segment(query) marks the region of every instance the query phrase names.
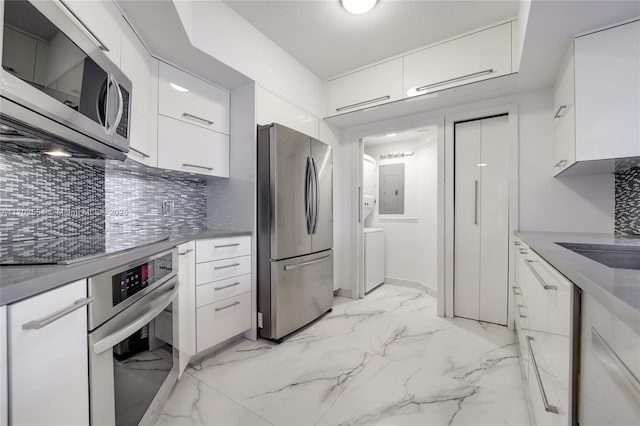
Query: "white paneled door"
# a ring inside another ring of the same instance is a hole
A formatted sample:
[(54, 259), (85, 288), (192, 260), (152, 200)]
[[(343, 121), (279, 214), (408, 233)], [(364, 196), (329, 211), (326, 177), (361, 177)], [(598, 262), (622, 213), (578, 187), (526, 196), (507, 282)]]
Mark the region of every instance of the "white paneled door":
[(455, 258), (454, 281), (454, 315), (503, 325), (507, 324), (508, 266), (508, 158), (509, 148), (508, 115), (455, 124)]

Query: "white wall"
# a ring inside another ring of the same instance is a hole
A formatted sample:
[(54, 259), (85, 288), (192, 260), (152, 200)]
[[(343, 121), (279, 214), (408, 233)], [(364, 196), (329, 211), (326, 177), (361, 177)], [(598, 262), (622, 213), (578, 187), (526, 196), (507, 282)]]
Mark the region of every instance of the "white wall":
[(173, 0), (192, 45), (255, 81), (289, 102), (319, 117), (324, 113), (323, 89), (321, 80), (314, 74), (238, 14), (222, 1), (181, 1)]
[(553, 178), (553, 93), (550, 89), (526, 93), (519, 96), (520, 166), (520, 229), (525, 230), (574, 232), (614, 232), (614, 174), (563, 177)]
[[(405, 215), (379, 215), (377, 205), (370, 217), (365, 222), (366, 227), (385, 228), (385, 276), (391, 278), (419, 282), (436, 290), (437, 286), (437, 149), (436, 140), (429, 138), (402, 142), (365, 146), (365, 153), (375, 158), (379, 165), (401, 163), (405, 163)], [(405, 152), (413, 150), (414, 156), (397, 159), (380, 160), (380, 155), (393, 152)]]

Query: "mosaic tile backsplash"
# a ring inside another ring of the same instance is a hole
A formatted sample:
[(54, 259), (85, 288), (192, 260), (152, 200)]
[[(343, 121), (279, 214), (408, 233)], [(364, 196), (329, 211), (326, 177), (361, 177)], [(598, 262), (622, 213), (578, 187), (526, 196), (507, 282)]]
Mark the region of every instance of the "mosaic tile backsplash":
[[(176, 231), (196, 231), (207, 228), (207, 182), (205, 178), (185, 173), (149, 168), (129, 160), (124, 162), (97, 160), (54, 159), (10, 144), (3, 144), (0, 150), (0, 240), (3, 245), (26, 239), (105, 235), (109, 241), (126, 240), (127, 235)], [(162, 201), (167, 201), (173, 204), (172, 215), (162, 215)]]
[(635, 166), (624, 170), (620, 170), (616, 172), (615, 179), (615, 231), (619, 234), (627, 234), (640, 235), (640, 167)]

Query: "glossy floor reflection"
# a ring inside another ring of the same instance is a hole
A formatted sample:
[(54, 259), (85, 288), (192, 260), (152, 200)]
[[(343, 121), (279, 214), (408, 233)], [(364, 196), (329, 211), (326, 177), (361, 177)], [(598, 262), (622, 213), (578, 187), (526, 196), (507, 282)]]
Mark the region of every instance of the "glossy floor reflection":
[(192, 366), (177, 386), (158, 421), (158, 425), (359, 425), (363, 424), (398, 425), (529, 425), (528, 416), (514, 333), (503, 327), (461, 319), (443, 319), (436, 316), (436, 300), (418, 290), (385, 284), (358, 302), (338, 297), (332, 312), (279, 345), (264, 341), (241, 341), (223, 352)]

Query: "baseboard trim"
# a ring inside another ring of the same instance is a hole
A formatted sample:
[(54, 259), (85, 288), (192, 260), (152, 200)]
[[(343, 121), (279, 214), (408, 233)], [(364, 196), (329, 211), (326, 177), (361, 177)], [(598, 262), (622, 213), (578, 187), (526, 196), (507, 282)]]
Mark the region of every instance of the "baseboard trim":
[(334, 296), (336, 296), (348, 298), (352, 298), (352, 292), (351, 290), (347, 290), (340, 288), (335, 290), (334, 291)]

